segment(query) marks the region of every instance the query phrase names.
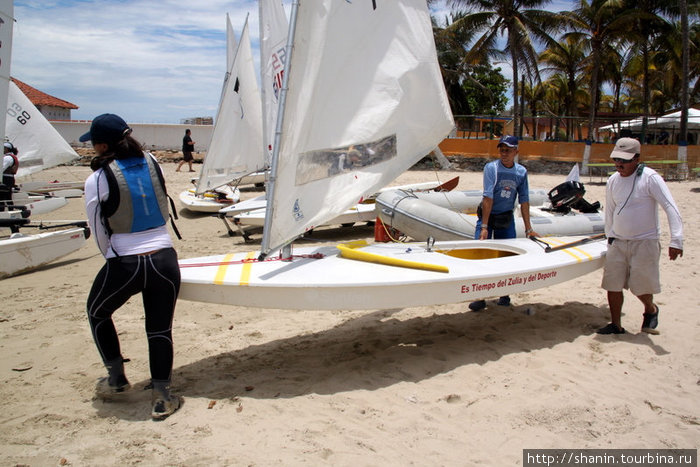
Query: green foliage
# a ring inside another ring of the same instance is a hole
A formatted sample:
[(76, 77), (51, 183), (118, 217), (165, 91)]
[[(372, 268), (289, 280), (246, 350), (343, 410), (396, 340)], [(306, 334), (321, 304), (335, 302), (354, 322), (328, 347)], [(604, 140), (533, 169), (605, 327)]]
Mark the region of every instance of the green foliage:
[(501, 73), (501, 68), (493, 68), (488, 65), (476, 65), (462, 84), (467, 105), (472, 115), (497, 115), (505, 110), (508, 101), (507, 92), (510, 83)]

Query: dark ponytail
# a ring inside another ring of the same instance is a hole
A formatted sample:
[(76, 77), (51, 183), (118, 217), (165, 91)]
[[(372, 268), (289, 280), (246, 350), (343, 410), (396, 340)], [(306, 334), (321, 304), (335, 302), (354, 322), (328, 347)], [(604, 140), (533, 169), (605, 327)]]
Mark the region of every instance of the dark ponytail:
[(107, 165), (116, 159), (139, 158), (144, 157), (143, 146), (136, 139), (131, 136), (129, 131), (122, 139), (116, 142), (110, 142), (106, 151), (101, 155), (93, 158), (90, 165), (92, 170), (95, 171)]

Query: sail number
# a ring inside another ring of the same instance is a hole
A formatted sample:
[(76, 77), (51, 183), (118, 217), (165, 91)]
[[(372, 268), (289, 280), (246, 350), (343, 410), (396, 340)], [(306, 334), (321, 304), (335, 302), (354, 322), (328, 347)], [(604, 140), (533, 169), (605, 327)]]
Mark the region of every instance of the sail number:
[(10, 117), (15, 118), (20, 124), (24, 125), (31, 119), (31, 115), (18, 104), (13, 102), (7, 109), (7, 113)]

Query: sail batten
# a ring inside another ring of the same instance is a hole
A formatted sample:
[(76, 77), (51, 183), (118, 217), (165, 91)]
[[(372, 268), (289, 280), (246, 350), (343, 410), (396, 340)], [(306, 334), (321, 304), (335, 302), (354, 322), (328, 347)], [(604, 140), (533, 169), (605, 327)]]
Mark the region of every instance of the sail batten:
[(454, 125), (438, 65), (429, 13), (424, 0), (406, 0), (377, 3), (376, 9), (368, 2), (339, 2), (334, 0), (300, 1), (294, 27), (293, 52), (287, 66), (288, 87), (276, 165), (274, 193), (270, 193), (262, 252), (269, 253), (314, 227), (330, 219), (390, 182), (437, 146)]

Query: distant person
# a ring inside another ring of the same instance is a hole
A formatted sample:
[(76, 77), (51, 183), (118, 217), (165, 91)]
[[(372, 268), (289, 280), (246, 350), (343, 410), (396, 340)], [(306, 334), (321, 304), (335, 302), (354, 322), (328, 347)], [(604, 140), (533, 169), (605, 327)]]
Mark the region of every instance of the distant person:
[(194, 142), (191, 137), (191, 129), (186, 129), (182, 144), (183, 160), (179, 164), (175, 172), (179, 172), (183, 164), (187, 162), (189, 166), (189, 172), (194, 172), (192, 166), (194, 147)]
[(641, 331), (657, 335), (659, 309), (653, 300), (653, 295), (661, 292), (659, 271), (660, 247), (660, 233), (657, 204), (665, 211), (669, 223), (671, 239), (668, 254), (671, 261), (683, 255), (683, 228), (681, 215), (663, 178), (655, 171), (640, 163), (641, 146), (638, 140), (631, 138), (619, 138), (611, 155), (617, 172), (610, 176), (606, 184), (605, 233), (608, 239), (608, 247), (605, 260), (602, 288), (606, 290), (612, 322), (596, 331), (600, 334), (619, 334), (626, 333), (621, 323), (621, 312), (624, 299), (623, 289), (628, 288), (644, 305), (643, 321)]
[(15, 175), (17, 172), (19, 167), (18, 150), (11, 142), (5, 142), (4, 145), (3, 168), (2, 175), (2, 184), (0, 184), (0, 210), (4, 210), (5, 207), (12, 204), (12, 191), (15, 186)]
[[(480, 207), (480, 212), (476, 227), (475, 240), (516, 238), (516, 231), (513, 213), (517, 197), (521, 207), (521, 213), (527, 236), (539, 236), (531, 227), (529, 207), (529, 185), (527, 169), (514, 161), (518, 153), (518, 140), (515, 136), (505, 135), (500, 138), (497, 146), (501, 160), (491, 161), (484, 167), (483, 184), (483, 197)], [(474, 311), (479, 311), (486, 307), (485, 299), (470, 303), (469, 308)], [(501, 296), (497, 302), (498, 306), (510, 306), (510, 296)]]
[(121, 353), (119, 339), (111, 315), (137, 293), (141, 293), (145, 312), (145, 328), (148, 341), (152, 394), (152, 418), (156, 420), (168, 417), (180, 407), (183, 399), (170, 393), (171, 376), (173, 363), (172, 321), (180, 286), (180, 273), (177, 254), (165, 224), (168, 217), (167, 195), (161, 170), (153, 156), (142, 151), (140, 143), (130, 136), (132, 130), (118, 115), (104, 114), (94, 118), (89, 132), (80, 137), (80, 142), (91, 141), (97, 155), (90, 161), (93, 172), (87, 179), (85, 185), (85, 198), (88, 220), (100, 250), (107, 262), (98, 273), (90, 291), (87, 304), (89, 322), (96, 345), (109, 374), (98, 381), (96, 392), (99, 397), (108, 398), (131, 388), (124, 371), (124, 359)]

